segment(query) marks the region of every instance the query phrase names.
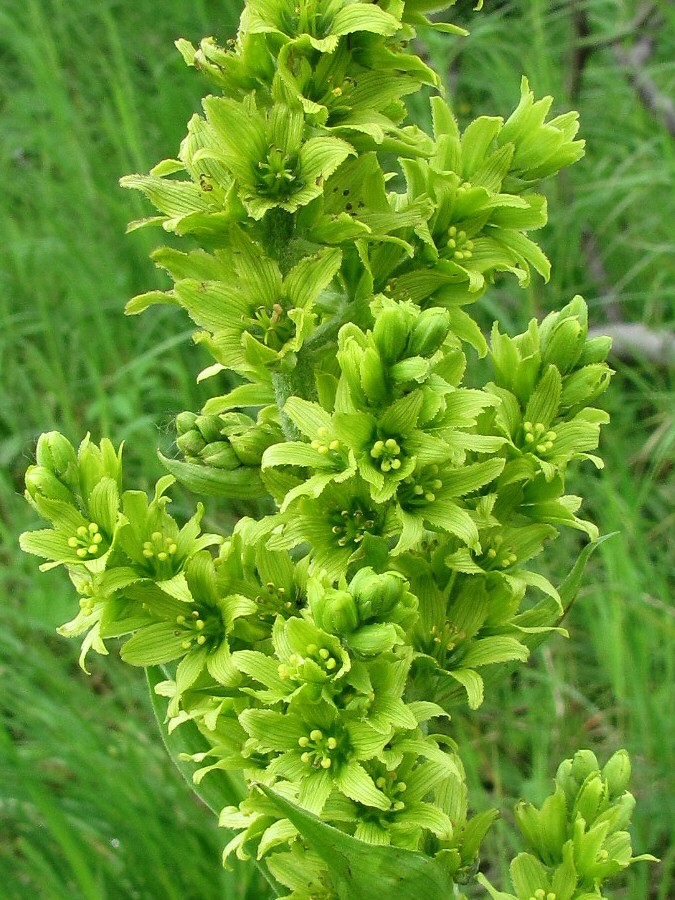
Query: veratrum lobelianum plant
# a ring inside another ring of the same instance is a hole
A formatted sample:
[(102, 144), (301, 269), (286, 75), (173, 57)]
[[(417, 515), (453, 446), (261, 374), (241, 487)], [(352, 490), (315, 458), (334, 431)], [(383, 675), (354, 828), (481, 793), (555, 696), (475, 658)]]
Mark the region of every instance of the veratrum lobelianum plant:
[[(183, 306), (201, 330), (194, 337), (215, 359), (200, 378), (235, 372), (238, 386), (176, 419), (178, 452), (152, 495), (122, 488), (121, 449), (85, 438), (77, 452), (60, 433), (43, 434), (26, 477), (27, 499), (52, 527), (22, 535), (22, 548), (47, 560), (41, 568), (65, 565), (81, 598), (79, 615), (59, 629), (64, 636), (84, 635), (81, 665), (90, 649), (107, 654), (106, 639), (123, 637), (122, 659), (147, 668), (167, 746), (232, 834), (223, 858), (256, 856), (275, 892), (294, 900), (464, 897), (460, 884), (476, 883), (479, 848), (496, 812), (468, 817), (465, 778), (449, 715), (453, 707), (481, 705), (485, 683), (502, 676), (559, 625), (598, 537), (595, 526), (577, 516), (582, 498), (564, 493), (567, 467), (574, 459), (603, 464), (594, 453), (606, 414), (592, 405), (609, 383), (608, 338), (587, 339), (587, 310), (580, 296), (514, 338), (494, 326), (489, 346), (469, 310), (502, 272), (526, 287), (533, 268), (547, 279), (550, 262), (529, 235), (548, 220), (540, 182), (583, 156), (574, 111), (548, 119), (552, 97), (536, 100), (523, 78), (520, 102), (509, 118), (480, 116), (461, 133), (435, 73), (407, 47), (419, 28), (462, 33), (450, 24), (431, 24), (425, 13), (453, 5), (432, 0), (249, 0), (235, 42), (176, 43), (186, 62), (209, 78), (216, 88), (190, 122), (178, 156), (121, 182), (144, 193), (159, 212), (129, 227), (156, 226), (185, 239), (185, 251), (163, 246), (152, 257), (175, 281), (173, 289), (135, 296), (126, 310), (134, 315), (157, 303)], [(633, 862), (628, 826), (634, 801), (626, 789), (631, 766), (621, 750), (601, 770), (591, 751), (581, 751), (560, 766), (554, 791), (540, 809), (522, 803), (515, 814), (527, 848), (510, 867), (514, 893), (500, 893), (480, 874), (477, 879), (491, 898), (541, 900), (602, 897), (603, 882)], [(167, 491), (176, 478), (197, 494), (259, 502), (260, 519), (242, 518), (228, 537), (201, 532), (202, 505), (182, 529), (169, 514)], [(559, 591), (531, 563), (564, 526), (590, 539)], [(433, 136), (406, 122), (403, 96), (432, 87)], [(476, 388), (480, 377), (473, 351), (492, 362), (492, 380)]]

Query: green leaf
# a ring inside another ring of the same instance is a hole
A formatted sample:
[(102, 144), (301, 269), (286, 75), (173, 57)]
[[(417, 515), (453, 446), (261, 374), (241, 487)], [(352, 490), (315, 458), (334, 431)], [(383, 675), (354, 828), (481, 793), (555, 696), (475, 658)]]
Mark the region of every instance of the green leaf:
[(313, 850), (321, 857), (327, 868), (334, 889), (341, 900), (400, 900), (436, 900), (440, 897), (450, 897), (453, 892), (452, 881), (437, 862), (423, 854), (388, 846), (369, 844), (347, 835), (297, 806), (270, 788), (260, 785), (260, 789), (298, 830)]

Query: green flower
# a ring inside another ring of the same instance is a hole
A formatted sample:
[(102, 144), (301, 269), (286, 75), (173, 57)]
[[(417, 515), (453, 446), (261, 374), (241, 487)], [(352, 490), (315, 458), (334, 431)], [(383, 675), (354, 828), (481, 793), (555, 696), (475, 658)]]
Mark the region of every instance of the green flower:
[(298, 0), (251, 0), (244, 12), (242, 26), (251, 34), (262, 33), (273, 34), (286, 41), (291, 41), (295, 48), (310, 47), (323, 53), (333, 53), (337, 48), (340, 37), (359, 32), (368, 32), (386, 36), (393, 35), (400, 27), (400, 22), (392, 15), (372, 3), (359, 0)]
[(240, 721), (250, 736), (245, 751), (275, 754), (264, 775), (265, 782), (272, 783), (279, 778), (299, 784), (298, 804), (319, 815), (332, 790), (337, 789), (346, 796), (366, 805), (382, 809), (390, 808), (390, 800), (376, 786), (362, 764), (380, 753), (387, 742), (387, 735), (382, 735), (364, 723), (347, 719), (333, 706), (323, 701), (311, 703), (292, 701), (287, 711), (282, 713), (271, 710), (248, 709), (241, 713)]
[(296, 696), (306, 697), (310, 700), (330, 699), (335, 689), (333, 684), (343, 677), (351, 666), (350, 658), (337, 639), (304, 619), (294, 617), (285, 621), (280, 617), (273, 628), (272, 639), (276, 659), (262, 652), (250, 650), (239, 651), (234, 654), (233, 662), (238, 669), (266, 687), (265, 691), (250, 689), (251, 695), (271, 706), (280, 701), (288, 702)]
[[(452, 756), (448, 755), (445, 764), (429, 760), (420, 762), (413, 754), (407, 754), (396, 768), (388, 769), (378, 762), (367, 764), (372, 771), (376, 786), (391, 800), (389, 810), (369, 808), (341, 796), (331, 797), (324, 810), (324, 816), (354, 831), (354, 836), (367, 843), (399, 846), (416, 851), (430, 831), (440, 840), (448, 840), (453, 832), (453, 823), (439, 803), (443, 790), (457, 781), (457, 768)], [(434, 802), (427, 800), (431, 796)]]
[(203, 102), (210, 133), (209, 145), (195, 153), (194, 160), (214, 160), (220, 163), (232, 174), (240, 200), (251, 217), (258, 221), (272, 208), (294, 212), (322, 194), (322, 184), (354, 151), (350, 145), (336, 137), (322, 135), (305, 138), (305, 120), (301, 110), (278, 104), (270, 110), (260, 110), (251, 96), (241, 102), (219, 97), (208, 97)]
[(282, 512), (300, 496), (318, 497), (330, 483), (338, 484), (351, 478), (356, 472), (356, 462), (353, 451), (338, 437), (330, 415), (318, 404), (291, 396), (284, 406), (284, 412), (308, 441), (287, 441), (271, 447), (265, 452), (261, 467), (288, 466), (313, 469), (315, 473), (287, 493), (281, 506)]
[(175, 521), (166, 511), (166, 506), (170, 501), (165, 492), (174, 481), (173, 476), (164, 476), (157, 483), (153, 499), (149, 502), (146, 493), (139, 491), (126, 491), (122, 499), (123, 515), (117, 533), (116, 547), (130, 560), (132, 568), (141, 576), (156, 583), (164, 590), (179, 600), (190, 599), (182, 570), (189, 559), (204, 548), (221, 543), (222, 537), (212, 534), (200, 534), (200, 522), (203, 515), (203, 507), (199, 503), (196, 514), (180, 529)]
[(194, 321), (209, 332), (197, 338), (206, 345), (222, 369), (232, 369), (246, 376), (255, 376), (257, 380), (267, 381), (266, 367), (293, 367), (295, 356), (315, 326), (317, 315), (314, 308), (317, 298), (330, 284), (340, 265), (340, 251), (328, 249), (304, 259), (283, 278), (277, 262), (265, 256), (260, 247), (239, 231), (232, 231), (232, 240), (236, 249), (231, 262), (237, 277), (236, 285), (223, 280), (185, 279), (176, 282), (175, 295)]
[(474, 492), (495, 480), (503, 470), (505, 462), (499, 458), (461, 467), (439, 466), (435, 464), (417, 469), (407, 477), (397, 491), (398, 514), (401, 525), (401, 535), (395, 550), (399, 553), (417, 547), (424, 538), (425, 530), (452, 534), (470, 547), (475, 548), (479, 546), (478, 528), (468, 510), (457, 499)]
[(378, 537), (386, 533), (385, 510), (372, 501), (368, 488), (356, 478), (341, 485), (329, 485), (317, 499), (300, 498), (295, 505), (282, 516), (282, 527), (269, 538), (268, 547), (275, 550), (288, 550), (300, 545), (308, 545), (310, 556), (310, 571), (314, 573), (324, 572), (329, 582), (336, 582), (351, 562), (363, 556), (363, 542), (369, 537)]

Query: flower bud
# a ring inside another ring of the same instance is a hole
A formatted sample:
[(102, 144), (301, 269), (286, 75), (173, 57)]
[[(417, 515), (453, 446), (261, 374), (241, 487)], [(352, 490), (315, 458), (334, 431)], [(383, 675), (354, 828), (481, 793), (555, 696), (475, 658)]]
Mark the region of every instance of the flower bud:
[(579, 790), (574, 807), (574, 813), (581, 815), (588, 825), (592, 825), (599, 813), (603, 812), (605, 807), (607, 798), (605, 786), (599, 772), (593, 772), (584, 782)]
[(580, 322), (574, 318), (561, 319), (552, 330), (547, 340), (543, 342), (542, 351), (542, 365), (554, 364), (563, 376), (572, 369), (578, 361), (584, 344), (585, 333)]
[(599, 767), (597, 758), (591, 750), (578, 750), (575, 754), (572, 760), (571, 773), (578, 786), (581, 785), (586, 778), (592, 773), (599, 771)]
[(612, 338), (604, 336), (599, 336), (590, 339), (585, 342), (583, 349), (577, 364), (580, 368), (591, 364), (604, 362), (612, 346)]
[(120, 489), (122, 472), (121, 462), (119, 454), (108, 439), (103, 438), (99, 445), (92, 443), (87, 436), (80, 446), (78, 452), (78, 460), (79, 480), (81, 487), (81, 493), (83, 500), (87, 501), (96, 485), (104, 478), (110, 478), (115, 481)]
[(375, 618), (386, 618), (401, 599), (406, 590), (407, 583), (404, 577), (398, 573), (390, 572), (378, 576), (371, 567), (361, 569), (350, 582), (350, 591), (355, 596), (361, 621), (365, 621)]
[(449, 315), (447, 310), (432, 308), (424, 311), (417, 317), (408, 342), (407, 353), (411, 356), (417, 356), (430, 357), (441, 347), (447, 336), (450, 328)]
[(608, 787), (610, 800), (617, 797), (623, 793), (626, 789), (630, 780), (631, 772), (631, 766), (629, 757), (627, 751), (622, 749), (616, 752), (607, 762), (602, 771), (602, 775), (606, 782)]
[(176, 416), (175, 423), (177, 433), (180, 437), (196, 427), (196, 421), (198, 417), (195, 413), (189, 411), (185, 411), (180, 413)]
[(235, 452), (227, 441), (216, 441), (206, 445), (199, 455), (203, 463), (212, 468), (231, 470), (239, 467), (241, 463)]
[(385, 306), (377, 316), (373, 330), (373, 340), (384, 362), (389, 364), (397, 361), (405, 349), (409, 332), (407, 318), (404, 309), (397, 305)]
[(177, 447), (186, 458), (190, 458), (198, 456), (205, 447), (206, 443), (198, 430), (195, 428), (185, 432), (177, 437), (176, 442)]
[(36, 451), (36, 460), (38, 465), (51, 471), (59, 478), (70, 474), (77, 465), (77, 459), (75, 450), (70, 442), (58, 432), (52, 431), (41, 435), (38, 441)]
[(230, 435), (229, 440), (232, 447), (243, 465), (250, 466), (259, 466), (264, 452), (269, 447), (283, 440), (283, 434), (279, 428), (271, 425), (255, 425), (240, 433)]
[(41, 496), (51, 500), (57, 500), (76, 505), (75, 496), (46, 466), (39, 465), (37, 466), (30, 466), (26, 472), (25, 479), (26, 490), (32, 499)]
[(387, 396), (387, 384), (383, 364), (379, 354), (374, 348), (368, 348), (364, 353), (360, 371), (362, 388), (368, 400), (374, 405), (378, 404), (385, 400)]
[(399, 384), (405, 384), (411, 381), (416, 381), (420, 383), (424, 380), (427, 375), (429, 368), (429, 362), (420, 356), (414, 356), (400, 361), (391, 368), (390, 373), (393, 380)]
[(220, 440), (223, 435), (223, 423), (220, 416), (216, 415), (204, 415), (196, 417), (194, 424), (207, 444)]
[(324, 631), (333, 634), (344, 635), (352, 632), (359, 626), (359, 617), (357, 607), (353, 597), (349, 592), (334, 589), (330, 589), (312, 603), (312, 613), (317, 626)]
[(589, 405), (607, 389), (612, 372), (605, 363), (599, 363), (586, 366), (573, 372), (564, 379), (561, 396), (561, 406), (567, 408)]

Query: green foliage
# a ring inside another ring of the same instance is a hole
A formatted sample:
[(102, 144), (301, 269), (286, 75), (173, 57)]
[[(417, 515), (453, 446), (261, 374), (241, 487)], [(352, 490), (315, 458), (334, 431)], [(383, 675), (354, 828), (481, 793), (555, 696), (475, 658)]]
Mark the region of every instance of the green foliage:
[[(121, 488), (118, 456), (107, 442), (74, 450), (62, 437), (46, 436), (27, 478), (28, 497), (53, 529), (24, 535), (23, 548), (67, 569), (82, 597), (80, 613), (65, 633), (88, 633), (82, 648), (106, 652), (104, 640), (130, 634), (121, 656), (135, 666), (177, 663), (157, 691), (168, 698), (169, 728), (194, 721), (212, 747), (193, 761), (209, 763), (194, 775), (242, 770), (248, 782), (264, 781), (363, 844), (390, 844), (446, 861), (448, 876), (469, 877), (480, 843), (467, 827), (463, 769), (442, 722), (461, 684), (473, 708), (482, 701), (482, 668), (527, 658), (527, 635), (553, 630), (563, 609), (557, 589), (528, 564), (564, 524), (595, 537), (595, 527), (576, 516), (581, 499), (564, 494), (567, 465), (574, 459), (592, 459), (606, 415), (590, 406), (607, 385), (606, 343), (586, 340), (586, 308), (580, 298), (512, 340), (494, 329), (490, 351), (465, 306), (479, 298), (501, 271), (528, 285), (531, 267), (547, 277), (549, 262), (525, 232), (545, 224), (545, 201), (533, 191), (539, 180), (580, 157), (573, 113), (545, 121), (551, 101), (536, 101), (524, 82), (521, 103), (507, 123), (481, 116), (461, 134), (447, 105), (434, 98), (434, 141), (402, 122), (405, 110), (387, 82), (416, 87), (436, 80), (420, 59), (401, 53), (400, 42), (421, 19), (398, 4), (361, 11), (356, 4), (294, 14), (281, 4), (250, 4), (234, 50), (180, 45), (186, 59), (211, 75), (226, 96), (205, 100), (205, 118), (194, 117), (178, 158), (124, 182), (145, 192), (162, 214), (141, 222), (196, 239), (205, 250), (157, 252), (156, 259), (176, 280), (172, 291), (140, 295), (131, 302), (130, 313), (157, 302), (183, 306), (202, 330), (197, 338), (216, 360), (203, 376), (230, 369), (247, 381), (229, 395), (210, 400), (200, 415), (180, 414), (178, 446), (186, 461), (167, 460), (170, 472), (197, 492), (237, 498), (268, 490), (280, 510), (256, 522), (241, 520), (229, 539), (200, 533), (201, 509), (181, 530), (165, 510), (171, 477), (160, 479), (153, 497)], [(226, 850), (245, 857), (251, 842), (295, 898), (317, 892), (298, 876), (299, 866), (331, 890), (319, 864), (284, 863), (280, 844), (304, 852), (294, 826), (255, 793), (221, 815), (222, 824), (239, 831)], [(480, 388), (463, 386), (466, 343), (492, 358), (495, 380)], [(552, 613), (534, 627), (522, 602), (531, 587), (554, 602)], [(398, 153), (406, 190), (387, 192), (390, 170), (381, 153)], [(231, 411), (257, 406), (255, 417)], [(216, 560), (205, 548), (220, 543)]]

